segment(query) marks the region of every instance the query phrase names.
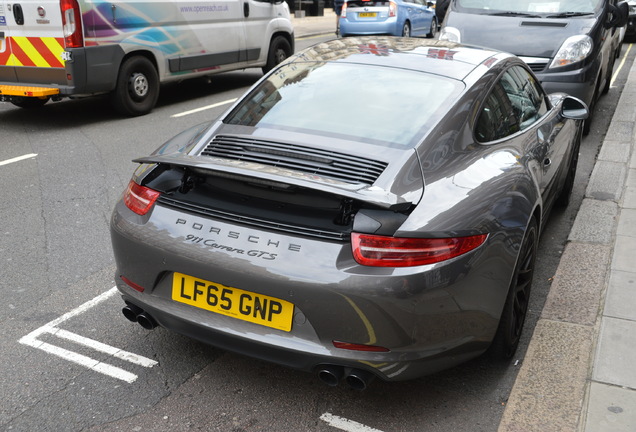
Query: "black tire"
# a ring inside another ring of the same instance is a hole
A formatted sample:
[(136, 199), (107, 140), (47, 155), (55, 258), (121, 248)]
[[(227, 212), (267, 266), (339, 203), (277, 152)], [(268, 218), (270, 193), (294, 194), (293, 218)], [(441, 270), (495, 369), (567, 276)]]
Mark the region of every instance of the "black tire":
[(615, 62), (615, 58), (612, 58), (610, 62), (611, 64), (607, 73), (605, 83), (602, 92), (602, 94), (607, 94), (609, 91), (611, 86), (611, 82), (613, 74), (614, 66)]
[(584, 120), (583, 131), (583, 135), (586, 136), (590, 133), (591, 129), (591, 125), (594, 115), (594, 111), (596, 103), (598, 96), (596, 90), (589, 105), (588, 106), (588, 115), (587, 119)]
[(292, 51), (291, 46), (289, 42), (285, 37), (281, 36), (275, 36), (270, 43), (266, 65), (262, 69), (263, 73), (267, 73), (271, 70), (276, 66), (292, 55)]
[(495, 360), (509, 360), (516, 352), (520, 339), (528, 308), (532, 282), (536, 260), (537, 248), (539, 236), (537, 223), (533, 216), (528, 225), (521, 246), (507, 297), (496, 334), (489, 349), (490, 356)]
[(431, 21), (431, 26), (429, 30), (429, 33), (425, 36), (428, 38), (434, 38), (437, 32), (438, 26), (436, 18), (433, 18)]
[(407, 21), (405, 21), (402, 31), (402, 37), (410, 37), (411, 35), (411, 27), (409, 22)]
[(570, 202), (575, 180), (579, 156), (580, 146), (582, 138), (582, 133), (577, 133), (577, 135), (567, 174), (565, 182), (555, 202), (556, 206), (564, 208), (568, 206)]
[(141, 56), (136, 56), (128, 58), (124, 61), (120, 68), (115, 89), (111, 95), (111, 102), (116, 111), (127, 116), (139, 116), (147, 114), (155, 107), (159, 94), (160, 85), (159, 80), (158, 73), (154, 65), (148, 58)]
[(26, 109), (36, 109), (41, 107), (49, 101), (49, 97), (44, 98), (26, 97), (13, 97), (11, 101), (12, 104), (18, 107)]

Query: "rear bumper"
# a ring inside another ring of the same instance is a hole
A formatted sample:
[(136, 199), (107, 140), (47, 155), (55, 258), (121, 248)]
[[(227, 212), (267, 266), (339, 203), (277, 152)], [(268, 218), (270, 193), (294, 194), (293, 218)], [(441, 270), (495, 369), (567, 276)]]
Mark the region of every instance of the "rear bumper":
[[(34, 97), (39, 98), (50, 97), (55, 98), (88, 96), (112, 91), (115, 87), (119, 69), (124, 53), (118, 45), (107, 45), (73, 49), (65, 51), (68, 57), (63, 68), (22, 66), (11, 66), (11, 73), (0, 73), (0, 97), (9, 101), (13, 97)], [(8, 71), (9, 67), (2, 67)]]
[(342, 36), (353, 35), (379, 35), (384, 34), (388, 35), (401, 36), (402, 32), (401, 33), (402, 28), (398, 24), (396, 18), (389, 18), (382, 22), (349, 21), (346, 19), (340, 19), (340, 33)]
[[(117, 286), (124, 300), (146, 311), (160, 326), (223, 349), (312, 373), (323, 364), (363, 369), (387, 381), (408, 380), (449, 368), (479, 355), (487, 349), (495, 333), (508, 288), (515, 257), (501, 251), (503, 238), (477, 251), (439, 265), (398, 269), (362, 268), (353, 262), (349, 244), (294, 238), (294, 251), (285, 251), (289, 237), (270, 232), (189, 216), (186, 224), (182, 214), (156, 205), (149, 218), (135, 216), (120, 202), (116, 206), (111, 223), (111, 236), (117, 269)], [(295, 304), (291, 331), (281, 331), (181, 303), (173, 299), (173, 272), (181, 272), (234, 289), (263, 294)], [(387, 347), (389, 352), (372, 352), (335, 348), (333, 340)], [(276, 259), (263, 260), (260, 254), (238, 253), (249, 248), (258, 248), (264, 253), (275, 247)], [(213, 239), (192, 244), (190, 232)], [(140, 292), (123, 283), (122, 275), (144, 289)]]

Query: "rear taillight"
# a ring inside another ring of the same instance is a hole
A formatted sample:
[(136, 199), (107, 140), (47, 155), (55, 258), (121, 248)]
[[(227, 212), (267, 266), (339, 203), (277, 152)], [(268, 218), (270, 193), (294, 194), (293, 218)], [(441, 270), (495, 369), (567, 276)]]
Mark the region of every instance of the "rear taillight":
[(347, 2), (345, 2), (342, 7), (341, 12), (340, 18), (346, 18)]
[(160, 196), (160, 192), (154, 190), (140, 185), (131, 180), (124, 194), (124, 203), (130, 210), (140, 215), (145, 215), (152, 207), (159, 196)]
[(488, 234), (467, 237), (445, 238), (401, 238), (352, 233), (351, 237), (354, 259), (361, 265), (380, 267), (404, 267), (431, 264), (454, 258), (478, 247), (486, 240)]
[(63, 34), (66, 48), (74, 48), (83, 47), (83, 33), (81, 21), (81, 11), (77, 0), (61, 0), (60, 5), (62, 17), (63, 29)]
[(374, 352), (388, 352), (391, 351), (387, 348), (379, 346), (362, 344), (358, 344), (346, 342), (338, 341), (332, 341), (333, 345), (337, 348), (355, 351)]
[(397, 16), (397, 5), (395, 2), (391, 1), (389, 5), (389, 17), (393, 17)]

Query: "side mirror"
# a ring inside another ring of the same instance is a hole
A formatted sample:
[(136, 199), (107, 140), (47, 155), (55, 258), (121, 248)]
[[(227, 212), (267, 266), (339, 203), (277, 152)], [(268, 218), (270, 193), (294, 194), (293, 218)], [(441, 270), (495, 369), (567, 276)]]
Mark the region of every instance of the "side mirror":
[(608, 27), (621, 27), (626, 26), (628, 21), (629, 15), (629, 7), (627, 1), (622, 1), (616, 5), (610, 5), (609, 7), (610, 17), (608, 21)]
[(589, 112), (587, 105), (579, 99), (571, 96), (565, 96), (562, 103), (561, 112), (562, 116), (565, 118), (577, 120), (584, 120), (588, 118)]

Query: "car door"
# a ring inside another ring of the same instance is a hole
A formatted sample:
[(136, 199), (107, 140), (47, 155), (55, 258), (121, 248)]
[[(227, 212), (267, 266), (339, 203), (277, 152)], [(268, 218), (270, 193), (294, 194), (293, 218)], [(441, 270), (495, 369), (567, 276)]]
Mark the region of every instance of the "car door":
[(411, 36), (418, 36), (422, 34), (423, 30), (425, 17), (424, 12), (424, 8), (418, 0), (404, 0), (403, 7), (406, 12), (407, 19), (411, 24)]
[(555, 198), (559, 183), (563, 175), (563, 167), (569, 148), (569, 137), (575, 135), (563, 128), (575, 127), (573, 122), (565, 123), (558, 110), (550, 107), (545, 93), (531, 73), (522, 66), (515, 65), (502, 74), (484, 103), (475, 131), (478, 140), (484, 142), (500, 140), (508, 140), (523, 148), (523, 153), (529, 157), (527, 162), (538, 184), (544, 204), (543, 210), (547, 212)]

